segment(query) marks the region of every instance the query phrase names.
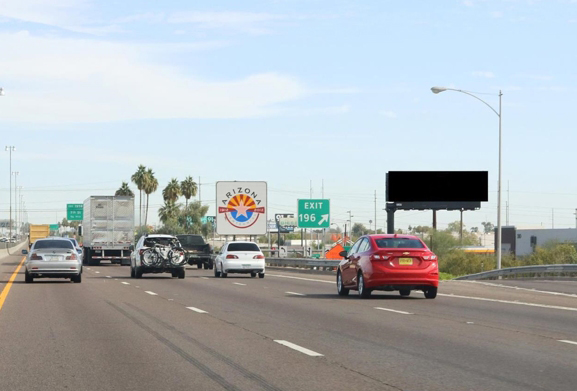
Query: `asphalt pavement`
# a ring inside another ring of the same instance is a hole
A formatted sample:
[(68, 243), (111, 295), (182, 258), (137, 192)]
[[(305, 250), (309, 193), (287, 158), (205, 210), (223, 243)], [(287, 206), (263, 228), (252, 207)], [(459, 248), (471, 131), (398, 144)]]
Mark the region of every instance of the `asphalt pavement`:
[[(85, 268), (81, 285), (62, 280), (39, 280), (33, 284), (24, 284), (23, 269), (17, 274), (0, 311), (0, 382), (2, 389), (19, 390), (308, 390), (574, 390), (577, 383), (577, 294), (577, 282), (563, 281), (563, 289), (553, 289), (556, 283), (516, 286), (498, 283), (458, 281), (442, 282), (437, 299), (427, 301), (422, 293), (413, 292), (409, 298), (402, 298), (395, 292), (377, 292), (368, 300), (359, 299), (354, 291), (347, 297), (337, 297), (334, 276), (268, 269), (265, 279), (230, 274), (228, 278), (214, 278), (212, 271), (190, 268), (184, 281), (164, 275), (146, 275), (141, 279), (130, 279), (130, 267), (103, 265)], [(20, 262), (21, 256), (0, 258), (0, 291), (9, 286), (7, 282)]]

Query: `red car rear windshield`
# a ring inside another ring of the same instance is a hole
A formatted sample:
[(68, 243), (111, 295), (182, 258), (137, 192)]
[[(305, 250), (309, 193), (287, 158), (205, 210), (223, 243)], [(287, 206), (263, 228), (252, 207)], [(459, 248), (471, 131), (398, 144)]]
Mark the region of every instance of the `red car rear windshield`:
[(377, 247), (382, 248), (425, 248), (421, 241), (417, 239), (403, 238), (384, 238), (380, 239), (375, 239)]

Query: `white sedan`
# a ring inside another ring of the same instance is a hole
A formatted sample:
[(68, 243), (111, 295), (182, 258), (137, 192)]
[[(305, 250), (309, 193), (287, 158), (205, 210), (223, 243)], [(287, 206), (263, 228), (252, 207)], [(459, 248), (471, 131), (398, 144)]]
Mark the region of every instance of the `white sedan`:
[(220, 252), (215, 259), (214, 272), (214, 276), (226, 278), (229, 273), (237, 273), (250, 274), (253, 278), (258, 274), (260, 279), (265, 277), (265, 258), (258, 245), (253, 242), (239, 241), (229, 242), (224, 244)]

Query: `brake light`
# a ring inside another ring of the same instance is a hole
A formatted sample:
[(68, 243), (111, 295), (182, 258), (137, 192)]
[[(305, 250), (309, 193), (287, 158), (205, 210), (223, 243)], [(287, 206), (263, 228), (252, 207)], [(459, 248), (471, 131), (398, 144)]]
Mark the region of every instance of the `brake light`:
[(139, 251), (139, 255), (143, 255), (144, 251), (144, 249), (140, 249)]
[(262, 255), (256, 255), (252, 258), (255, 259), (264, 259), (266, 258)]
[(434, 255), (424, 256), (423, 257), (424, 260), (428, 260), (432, 261), (437, 260), (437, 256), (433, 254)]
[(30, 256), (30, 260), (42, 260), (43, 258), (35, 253), (32, 253)]
[(71, 254), (65, 258), (67, 259), (65, 260), (77, 260), (77, 258), (76, 254), (73, 253)]
[(386, 255), (373, 254), (370, 258), (371, 261), (385, 261), (389, 259), (390, 257)]
[(226, 259), (238, 259), (238, 256), (230, 254), (229, 253), (226, 257)]

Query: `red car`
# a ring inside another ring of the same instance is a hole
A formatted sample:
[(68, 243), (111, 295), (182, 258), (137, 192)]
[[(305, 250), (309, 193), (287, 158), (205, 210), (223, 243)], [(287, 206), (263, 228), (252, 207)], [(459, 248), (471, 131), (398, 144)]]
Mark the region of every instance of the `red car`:
[(349, 252), (344, 251), (339, 254), (344, 257), (339, 266), (337, 273), (337, 286), (338, 294), (342, 296), (348, 295), (350, 290), (357, 290), (360, 296), (364, 298), (369, 297), (373, 290), (392, 291), (399, 291), (401, 296), (409, 296), (412, 290), (422, 290), (428, 300), (436, 298), (439, 282), (438, 261), (437, 257), (425, 244), (421, 239), (415, 236), (407, 235), (366, 235), (358, 239), (351, 248)]

